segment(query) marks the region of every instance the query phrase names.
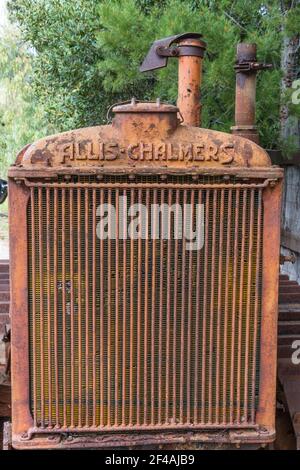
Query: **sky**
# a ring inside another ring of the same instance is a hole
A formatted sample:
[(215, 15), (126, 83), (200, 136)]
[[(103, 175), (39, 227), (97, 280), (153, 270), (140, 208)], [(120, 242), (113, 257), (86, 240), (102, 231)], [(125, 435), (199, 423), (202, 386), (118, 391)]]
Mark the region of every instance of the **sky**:
[(0, 31), (1, 33), (1, 29), (7, 24), (7, 17), (6, 6), (7, 0), (0, 0)]

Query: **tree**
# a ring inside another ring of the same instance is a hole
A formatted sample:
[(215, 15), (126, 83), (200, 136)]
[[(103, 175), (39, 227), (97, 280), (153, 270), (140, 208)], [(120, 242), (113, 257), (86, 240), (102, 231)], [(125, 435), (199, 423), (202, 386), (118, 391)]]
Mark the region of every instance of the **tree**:
[(287, 0), (281, 2), (281, 11), (283, 19), (282, 24), (282, 30), (283, 40), (281, 54), (281, 67), (282, 71), (281, 88), (280, 129), (283, 144), (287, 151), (292, 151), (296, 148), (300, 148), (300, 106), (294, 104), (292, 98), (293, 88), (293, 84), (299, 75), (300, 69), (299, 61), (300, 57), (300, 34), (299, 30), (300, 18), (300, 0), (291, 1)]
[(167, 68), (157, 72), (140, 74), (138, 67), (153, 41), (158, 38), (187, 31), (200, 31), (208, 45), (204, 66), (202, 93), (203, 108), (202, 126), (227, 131), (233, 123), (234, 107), (234, 88), (235, 78), (233, 70), (236, 45), (240, 40), (257, 43), (259, 60), (273, 63), (275, 69), (260, 74), (258, 81), (258, 98), (257, 119), (263, 145), (269, 148), (276, 147), (279, 141), (280, 72), (281, 14), (279, 2), (272, 0), (235, 1), (223, 0), (121, 0), (77, 0), (10, 0), (9, 5), (12, 20), (18, 24), (24, 43), (34, 51), (31, 77), (34, 94), (45, 108), (48, 120), (56, 128), (61, 130), (104, 123), (109, 105), (135, 96), (139, 99), (154, 99), (158, 96), (163, 100), (175, 103), (177, 92), (177, 60), (170, 60)]
[(16, 31), (12, 28), (8, 28), (0, 38), (0, 124), (1, 128), (0, 139), (0, 176), (6, 178), (7, 168), (14, 160), (18, 151), (26, 144), (50, 132), (52, 128), (47, 125), (42, 107), (32, 96), (29, 78), (31, 67), (31, 59), (26, 49), (21, 44)]

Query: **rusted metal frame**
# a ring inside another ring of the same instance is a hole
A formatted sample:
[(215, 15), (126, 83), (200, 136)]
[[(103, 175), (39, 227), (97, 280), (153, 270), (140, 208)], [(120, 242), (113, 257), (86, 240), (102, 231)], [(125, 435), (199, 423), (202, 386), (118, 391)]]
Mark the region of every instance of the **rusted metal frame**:
[[(242, 233), (241, 237), (242, 241), (241, 246), (241, 259), (240, 263), (239, 284), (238, 314), (237, 328), (238, 332), (237, 349), (237, 361), (236, 402), (237, 402), (236, 409), (236, 419), (237, 423), (241, 422), (241, 375), (242, 353), (242, 326), (244, 309), (243, 308), (243, 291), (245, 260), (245, 251), (246, 239), (245, 241), (246, 229), (247, 203), (248, 195), (247, 190), (243, 190), (242, 194), (243, 196), (242, 219)], [(242, 417), (244, 420), (244, 415)]]
[(237, 292), (236, 285), (237, 287), (237, 275), (238, 261), (237, 257), (238, 251), (238, 242), (239, 222), (240, 190), (238, 189), (235, 193), (235, 217), (234, 240), (234, 250), (233, 261), (234, 265), (233, 270), (233, 290), (232, 313), (232, 322), (231, 341), (231, 345), (230, 372), (230, 424), (233, 424), (235, 418), (234, 413), (234, 380), (235, 346), (236, 324), (236, 320)]
[(52, 421), (52, 364), (51, 360), (52, 356), (51, 347), (51, 287), (51, 278), (50, 255), (51, 250), (50, 231), (50, 190), (48, 187), (46, 190), (46, 223), (47, 227), (46, 244), (47, 248), (46, 252), (47, 274), (47, 333), (48, 337), (47, 339), (48, 371), (48, 422), (51, 427)]
[(45, 348), (44, 341), (44, 269), (43, 264), (44, 260), (43, 245), (43, 229), (42, 222), (43, 218), (42, 209), (43, 205), (42, 200), (42, 189), (40, 186), (38, 189), (38, 212), (39, 216), (38, 225), (39, 234), (38, 238), (39, 256), (39, 267), (40, 289), (39, 303), (40, 305), (40, 317), (39, 321), (40, 325), (40, 329), (39, 334), (40, 338), (40, 368), (41, 386), (40, 384), (41, 392), (40, 412), (41, 414), (41, 427), (45, 427), (45, 395), (44, 372), (44, 346)]
[(70, 240), (70, 254), (69, 252), (70, 260), (70, 311), (71, 319), (70, 317), (71, 329), (70, 339), (71, 341), (71, 427), (75, 427), (75, 412), (74, 408), (75, 384), (75, 345), (74, 332), (75, 326), (74, 317), (75, 313), (74, 304), (74, 226), (73, 228), (74, 220), (74, 191), (71, 187), (69, 194), (69, 218), (70, 228), (69, 232)]
[(204, 279), (203, 312), (203, 324), (202, 353), (201, 376), (201, 422), (205, 422), (206, 418), (206, 411), (205, 409), (207, 401), (206, 398), (206, 367), (207, 363), (206, 338), (206, 332), (208, 321), (208, 313), (207, 308), (208, 294), (207, 290), (208, 282), (208, 259), (209, 253), (208, 251), (209, 245), (208, 241), (209, 225), (207, 222), (209, 219), (210, 205), (210, 201), (211, 191), (208, 189), (205, 194), (206, 198), (205, 205), (205, 228), (204, 251), (204, 273), (203, 275)]
[(36, 180), (45, 179), (55, 182), (59, 176), (90, 176), (117, 175), (121, 176), (136, 175), (153, 176), (168, 175), (172, 176), (180, 175), (184, 172), (196, 176), (209, 175), (225, 177), (234, 176), (238, 178), (261, 179), (267, 178), (271, 179), (276, 178), (281, 178), (283, 174), (283, 170), (277, 166), (269, 167), (254, 166), (252, 167), (236, 167), (224, 166), (220, 167), (204, 166), (192, 166), (186, 167), (178, 166), (174, 167), (166, 166), (154, 166), (156, 167), (143, 166), (133, 167), (129, 165), (117, 166), (108, 166), (98, 167), (88, 166), (80, 167), (80, 166), (34, 169), (34, 171), (20, 167), (10, 168), (9, 173), (11, 178), (18, 180), (29, 180), (32, 182)]
[[(156, 285), (156, 271), (155, 267), (156, 261), (156, 241), (155, 236), (153, 236), (152, 243), (152, 274), (151, 297), (152, 300), (151, 305), (151, 357), (154, 358), (155, 356), (155, 313), (156, 309), (155, 307)], [(154, 426), (155, 418), (155, 366), (153, 359), (151, 362), (151, 425)], [(156, 234), (157, 212), (156, 208), (157, 206), (157, 189), (154, 189), (153, 194), (154, 213), (153, 215), (154, 219), (152, 222), (153, 233)]]
[(78, 408), (78, 428), (82, 428), (82, 303), (81, 280), (82, 272), (81, 249), (81, 192), (81, 188), (77, 188), (77, 231), (78, 235), (77, 242), (77, 282), (78, 304), (78, 346), (79, 344), (78, 351), (78, 401), (79, 399)]
[[(138, 425), (140, 422), (140, 397), (141, 365), (141, 359), (140, 357), (141, 343), (141, 295), (142, 281), (141, 276), (142, 262), (142, 234), (140, 233), (138, 237), (138, 251), (137, 274), (137, 364), (136, 368), (137, 372), (136, 377), (136, 399), (137, 403), (136, 412), (136, 421)], [(142, 192), (140, 188), (138, 191), (138, 198), (139, 210), (140, 212), (142, 201)]]
[(53, 449), (100, 448), (104, 449), (116, 447), (116, 437), (118, 447), (124, 447), (151, 446), (172, 445), (173, 449), (182, 450), (183, 445), (188, 445), (190, 449), (199, 450), (199, 444), (203, 444), (205, 449), (208, 443), (214, 448), (220, 449), (220, 445), (237, 445), (242, 449), (244, 444), (246, 446), (252, 445), (256, 447), (261, 447), (261, 445), (270, 442), (274, 439), (274, 434), (251, 429), (241, 429), (236, 431), (228, 429), (227, 431), (211, 430), (192, 433), (188, 431), (139, 432), (135, 433), (109, 432), (91, 436), (90, 434), (84, 435), (74, 436), (74, 434), (66, 435), (53, 435), (51, 439), (44, 435), (39, 436), (35, 436), (30, 440), (23, 440), (16, 436), (13, 442), (14, 448), (21, 449), (31, 449), (40, 448)]
[[(159, 226), (160, 234), (160, 249), (159, 253), (160, 261), (159, 287), (159, 308), (158, 331), (158, 367), (157, 371), (158, 377), (157, 376), (158, 388), (158, 424), (161, 424), (162, 418), (161, 413), (162, 415), (162, 340), (163, 342), (162, 335), (163, 335), (162, 326), (164, 306), (164, 300), (163, 296), (164, 292), (164, 275), (163, 277), (164, 269), (164, 240), (163, 236), (164, 226), (163, 228), (164, 221), (162, 216)], [(166, 189), (162, 188), (160, 194), (160, 203), (164, 205), (165, 197), (165, 190)]]
[(280, 222), (281, 197), (282, 187), (282, 180), (277, 185), (265, 189), (263, 193), (263, 251), (262, 284), (262, 307), (261, 330), (260, 355), (259, 401), (256, 416), (256, 423), (271, 433), (275, 428), (276, 375), (277, 343), (278, 292), (278, 276), (273, 275), (279, 271)]
[(29, 335), (28, 312), (28, 252), (27, 213), (26, 209), (30, 198), (30, 191), (22, 185), (16, 184), (13, 180), (9, 179), (9, 214), (10, 271), (10, 305), (12, 336), (11, 334), (12, 350), (12, 373), (11, 377), (12, 387), (12, 433), (18, 435), (24, 435), (33, 424), (33, 419), (30, 410), (29, 353)]
[[(112, 367), (111, 362), (111, 343), (112, 337), (111, 332), (112, 314), (113, 314), (111, 305), (112, 285), (111, 272), (112, 274), (112, 264), (111, 255), (112, 251), (111, 246), (111, 235), (110, 231), (108, 235), (107, 242), (107, 396), (107, 426), (111, 426), (111, 408), (112, 410), (111, 401), (111, 371)], [(112, 193), (110, 188), (108, 191), (108, 207), (111, 207), (112, 201)], [(109, 231), (111, 230), (111, 212), (109, 209), (108, 214), (108, 223)]]
[[(182, 289), (181, 302), (180, 339), (180, 394), (179, 417), (179, 423), (182, 424), (184, 423), (184, 408), (183, 404), (184, 398), (184, 381), (185, 359), (185, 315), (186, 311), (185, 298), (185, 285), (186, 279), (185, 275), (186, 263), (186, 241), (184, 237), (182, 240), (182, 253), (181, 251), (182, 262), (181, 291)], [(183, 208), (184, 206), (183, 215), (184, 220), (186, 215), (187, 193), (186, 188), (183, 192)]]
[(92, 382), (93, 384), (93, 425), (96, 426), (97, 418), (97, 372), (96, 365), (97, 343), (97, 325), (96, 314), (97, 316), (96, 307), (96, 297), (97, 293), (96, 288), (96, 195), (96, 191), (97, 190), (93, 189), (92, 196), (92, 232), (93, 230), (92, 238), (92, 257), (93, 261), (92, 274), (92, 320), (93, 334), (92, 339), (93, 361), (93, 372), (92, 370), (93, 378)]
[(211, 258), (212, 262), (211, 273), (211, 280), (210, 285), (211, 289), (210, 294), (210, 308), (209, 331), (209, 347), (208, 370), (209, 368), (208, 377), (209, 375), (208, 382), (208, 422), (210, 425), (213, 421), (213, 411), (212, 406), (213, 400), (212, 385), (213, 363), (213, 357), (214, 335), (214, 310), (215, 288), (215, 263), (216, 241), (216, 229), (217, 207), (217, 193), (215, 189), (213, 192), (213, 213), (212, 218), (213, 222), (212, 233), (212, 253)]
[(85, 283), (84, 281), (85, 289), (85, 424), (88, 428), (89, 424), (89, 306), (89, 252), (89, 193), (87, 189), (85, 189), (84, 194), (84, 208), (85, 212), (84, 217), (85, 238), (84, 242), (85, 262), (84, 273)]
[[(225, 297), (224, 314), (224, 329), (223, 352), (224, 356), (223, 367), (223, 393), (222, 397), (223, 403), (223, 407), (222, 422), (225, 424), (227, 420), (227, 359), (228, 353), (227, 349), (228, 345), (228, 311), (229, 297), (228, 292)], [(232, 215), (232, 190), (229, 190), (228, 194), (227, 207), (227, 232), (226, 249), (225, 272), (225, 285), (228, 285), (229, 277), (229, 265), (232, 258), (230, 248), (231, 237)]]
[(115, 389), (114, 398), (114, 408), (115, 406), (114, 422), (117, 426), (119, 421), (118, 416), (119, 404), (118, 406), (119, 398), (119, 382), (118, 384), (119, 376), (119, 346), (118, 342), (119, 338), (119, 278), (119, 216), (119, 190), (116, 190), (115, 198), (116, 220), (115, 261), (116, 270), (115, 275), (115, 348), (116, 346), (115, 355), (115, 364), (114, 385)]
[[(104, 317), (105, 313), (104, 302), (104, 241), (101, 235), (100, 242), (100, 257), (99, 261), (100, 267), (100, 323), (99, 327), (100, 331), (100, 343), (99, 347), (100, 351), (100, 415), (99, 417), (100, 421), (100, 425), (104, 425), (104, 337), (103, 333), (104, 327)], [(104, 203), (104, 193), (103, 188), (100, 192), (100, 203), (102, 207)]]
[[(31, 258), (32, 268), (32, 282), (33, 286), (32, 299), (32, 314), (33, 318), (32, 331), (32, 335), (35, 344), (36, 338), (36, 281), (36, 272), (35, 268), (36, 264), (36, 250), (33, 249)], [(32, 351), (33, 373), (33, 414), (34, 426), (38, 425), (37, 424), (37, 405), (36, 386), (37, 382), (36, 375), (37, 362), (36, 353), (36, 349), (34, 346)], [(35, 228), (36, 224), (35, 217), (35, 199), (34, 188), (30, 188), (30, 199), (31, 221), (31, 244), (33, 248), (36, 244), (35, 235)]]
[[(220, 353), (221, 331), (221, 317), (222, 313), (221, 309), (222, 281), (223, 250), (224, 240), (223, 241), (224, 235), (224, 199), (225, 195), (224, 190), (221, 190), (220, 213), (220, 221), (219, 250), (218, 278), (217, 301), (217, 322), (216, 355), (216, 401), (215, 405), (216, 413), (216, 422), (219, 423), (220, 421), (219, 413), (220, 411)], [(225, 404), (223, 402), (222, 406), (225, 408)]]
[[(170, 329), (171, 321), (171, 263), (171, 239), (172, 235), (171, 230), (171, 212), (169, 209), (168, 216), (168, 235), (167, 258), (167, 287), (166, 285), (167, 293), (167, 303), (166, 307), (167, 311), (166, 328), (166, 355), (165, 392), (166, 390), (165, 399), (166, 404), (165, 415), (165, 421), (168, 422), (169, 418), (169, 410), (170, 388), (170, 345), (171, 327)], [(172, 203), (172, 199), (173, 191), (168, 189), (168, 206), (171, 207)], [(175, 236), (175, 232), (176, 228), (173, 232)]]
[(136, 189), (140, 188), (145, 189), (149, 188), (154, 189), (162, 189), (166, 184), (169, 189), (202, 189), (206, 188), (215, 189), (234, 189), (243, 188), (247, 189), (256, 188), (263, 188), (268, 186), (271, 181), (267, 179), (260, 183), (219, 183), (221, 184), (213, 183), (191, 183), (193, 184), (185, 183), (136, 183), (132, 182), (124, 183), (119, 182), (115, 183), (110, 182), (84, 183), (83, 182), (75, 183), (70, 182), (66, 183), (61, 182), (57, 183), (46, 183), (25, 181), (26, 186), (30, 187), (33, 186), (38, 188), (41, 187), (45, 188), (47, 187), (64, 189), (67, 188), (86, 188), (90, 189), (95, 188), (120, 189), (124, 188), (129, 189)]
[(138, 425), (134, 424), (129, 427), (120, 425), (102, 426), (95, 426), (97, 427), (90, 426), (88, 429), (82, 426), (74, 432), (74, 428), (61, 426), (58, 430), (52, 427), (36, 428), (32, 427), (27, 430), (27, 438), (31, 439), (35, 435), (66, 433), (81, 434), (97, 432), (104, 432), (115, 431), (116, 444), (118, 441), (118, 436), (117, 432), (127, 431), (167, 431), (169, 430), (174, 431), (187, 430), (191, 431), (214, 430), (237, 430), (241, 429), (250, 430), (256, 430), (260, 429), (258, 424), (240, 423), (242, 424), (229, 424), (225, 426), (222, 424), (203, 424), (181, 423), (164, 423), (158, 424), (152, 425)]
[(260, 267), (261, 253), (262, 222), (262, 191), (260, 188), (258, 195), (259, 200), (258, 201), (257, 228), (257, 234), (256, 241), (257, 245), (256, 252), (256, 258), (255, 289), (254, 319), (253, 328), (254, 328), (253, 345), (253, 362), (251, 378), (252, 382), (252, 392), (251, 415), (251, 422), (255, 422), (256, 401), (255, 396), (256, 382), (255, 378), (256, 376), (257, 348), (258, 327), (259, 315), (259, 296), (262, 294), (259, 291)]
[[(129, 422), (129, 426), (133, 426), (133, 399), (134, 367), (134, 294), (135, 296), (134, 287), (134, 243), (133, 228), (133, 224), (131, 224), (130, 249), (130, 312), (130, 323), (129, 327), (130, 331), (129, 357)], [(134, 203), (135, 199), (135, 193), (133, 188), (131, 188), (130, 195), (130, 201), (131, 207)]]
[[(192, 317), (192, 293), (193, 281), (192, 276), (193, 272), (192, 265), (192, 259), (193, 251), (191, 250), (189, 251), (188, 262), (188, 308), (187, 331), (187, 387), (187, 423), (190, 423), (191, 419), (191, 392), (190, 394), (191, 386), (191, 380), (195, 380), (191, 376), (191, 340), (192, 334), (191, 329)], [(190, 222), (190, 240), (192, 240), (194, 213), (195, 192), (193, 189), (191, 192), (191, 199), (190, 203), (191, 207)]]
[(66, 267), (65, 263), (66, 257), (66, 232), (65, 228), (66, 212), (65, 208), (66, 204), (66, 193), (64, 188), (62, 191), (62, 224), (61, 228), (62, 238), (62, 311), (63, 347), (62, 360), (63, 358), (63, 422), (65, 426), (67, 422), (67, 354), (66, 347), (67, 349), (66, 340)]
[(57, 288), (58, 282), (58, 190), (56, 187), (54, 190), (54, 255), (54, 314), (54, 350), (55, 372), (55, 415), (56, 423), (60, 425), (59, 406), (59, 374), (58, 370), (59, 366), (58, 350), (57, 345), (58, 347), (58, 286)]
[[(123, 232), (123, 295), (123, 308), (122, 331), (123, 335), (122, 354), (122, 425), (125, 426), (126, 424), (125, 414), (126, 406), (126, 354), (127, 350), (126, 343), (127, 319), (127, 307), (126, 309), (127, 301), (126, 295), (127, 293), (127, 250), (126, 243), (127, 243), (125, 234), (127, 233), (127, 227), (126, 223), (127, 217), (125, 204), (124, 203), (123, 212), (123, 222), (124, 224), (122, 228)], [(123, 192), (123, 198), (127, 198), (127, 193), (125, 189)]]
[[(149, 243), (145, 243), (145, 277), (144, 284), (145, 282), (144, 291), (144, 296), (145, 300), (144, 309), (144, 368), (144, 414), (143, 412), (144, 425), (148, 424), (147, 423), (148, 411), (148, 351), (148, 324), (149, 320), (148, 303), (149, 283), (148, 279), (149, 275)], [(148, 188), (146, 191), (146, 201), (147, 215), (145, 231), (146, 237), (148, 240), (149, 232), (149, 215), (150, 195), (150, 191)]]
[(249, 242), (248, 249), (248, 262), (247, 285), (246, 315), (246, 326), (245, 349), (245, 360), (244, 383), (244, 418), (247, 422), (249, 418), (248, 413), (248, 390), (249, 366), (250, 336), (250, 326), (251, 304), (251, 292), (252, 270), (252, 261), (253, 243), (254, 209), (254, 190), (251, 190), (250, 195), (250, 210), (249, 233), (248, 238)]
[[(198, 420), (198, 403), (199, 371), (198, 372), (199, 364), (199, 328), (200, 306), (200, 268), (202, 248), (197, 250), (196, 271), (196, 311), (195, 334), (195, 349), (194, 354), (195, 364), (194, 371), (195, 369), (194, 386), (194, 409), (193, 420), (195, 424)], [(202, 192), (200, 189), (198, 192), (198, 202), (200, 208), (202, 204)], [(200, 233), (201, 227), (196, 226), (196, 230)], [(204, 331), (201, 332), (204, 338)]]
[[(175, 238), (174, 255), (174, 293), (173, 326), (173, 346), (172, 355), (173, 365), (172, 369), (173, 391), (173, 407), (172, 418), (174, 422), (176, 422), (177, 414), (177, 366), (177, 340), (176, 342), (177, 334), (177, 326), (178, 294), (178, 262), (179, 246), (178, 237)], [(174, 230), (174, 234), (178, 229), (178, 219), (180, 195), (180, 192), (177, 188), (175, 198), (176, 204), (175, 215)]]

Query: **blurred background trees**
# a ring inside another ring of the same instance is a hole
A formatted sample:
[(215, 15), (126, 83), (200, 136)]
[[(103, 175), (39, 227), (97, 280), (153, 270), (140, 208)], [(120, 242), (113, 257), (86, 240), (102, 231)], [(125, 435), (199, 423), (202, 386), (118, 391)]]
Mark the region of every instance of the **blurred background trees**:
[[(115, 102), (129, 99), (133, 96), (139, 99), (154, 99), (159, 96), (163, 100), (175, 103), (177, 94), (177, 60), (170, 60), (167, 68), (152, 73), (142, 74), (137, 70), (151, 44), (155, 39), (187, 31), (200, 31), (208, 45), (204, 63), (204, 73), (202, 91), (203, 114), (202, 126), (227, 131), (233, 123), (235, 77), (233, 69), (236, 45), (240, 41), (256, 42), (258, 46), (258, 57), (261, 62), (273, 63), (273, 69), (259, 74), (257, 97), (257, 119), (261, 136), (261, 144), (267, 148), (282, 148), (289, 139), (284, 137), (280, 112), (283, 108), (299, 122), (299, 107), (290, 106), (290, 85), (283, 87), (282, 54), (284, 38), (293, 38), (299, 34), (300, 11), (299, 1), (277, 0), (162, 0), (121, 0), (9, 0), (8, 6), (15, 33), (8, 38), (1, 39), (0, 50), (0, 81), (6, 83), (8, 105), (0, 107), (1, 125), (5, 127), (4, 136), (0, 141), (2, 159), (10, 160), (16, 149), (33, 140), (38, 136), (73, 128), (106, 123), (107, 108)], [(296, 61), (296, 75), (300, 72)], [(3, 144), (6, 148), (3, 154)]]
[(46, 125), (46, 119), (45, 114), (38, 100), (33, 96), (31, 86), (31, 61), (28, 56), (27, 49), (22, 43), (18, 36), (18, 32), (12, 28), (7, 28), (0, 37), (0, 176), (5, 178), (8, 165), (12, 163), (17, 153), (25, 143), (31, 142), (48, 131), (51, 127)]

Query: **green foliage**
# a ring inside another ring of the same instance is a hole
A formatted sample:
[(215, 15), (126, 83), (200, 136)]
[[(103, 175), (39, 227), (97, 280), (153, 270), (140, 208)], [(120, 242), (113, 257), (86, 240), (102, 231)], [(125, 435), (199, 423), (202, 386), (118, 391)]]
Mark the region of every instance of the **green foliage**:
[(48, 133), (53, 129), (45, 125), (45, 120), (43, 111), (41, 106), (34, 98), (31, 93), (31, 85), (29, 79), (31, 67), (31, 61), (26, 49), (22, 46), (14, 30), (8, 30), (4, 35), (0, 37), (0, 124), (1, 128), (0, 135), (0, 176), (5, 178), (8, 166), (13, 162), (18, 151), (25, 145)]
[(233, 69), (236, 44), (241, 41), (258, 42), (259, 59), (273, 64), (275, 69), (260, 74), (258, 82), (258, 101), (257, 118), (263, 145), (270, 148), (278, 145), (279, 123), (281, 18), (279, 4), (273, 0), (267, 0), (262, 4), (261, 0), (218, 0), (121, 0), (76, 0), (12, 0), (8, 3), (12, 19), (18, 23), (23, 39), (34, 51), (32, 62), (32, 86), (35, 95), (46, 110), (48, 120), (56, 129), (63, 130), (106, 122), (107, 108), (114, 102), (129, 99), (133, 96), (139, 99), (155, 99), (158, 95), (161, 99), (175, 103), (177, 94), (177, 59), (171, 59), (167, 68), (152, 73), (140, 74), (138, 67), (153, 41), (159, 38), (187, 31), (200, 31), (208, 45), (205, 58), (202, 91), (202, 126), (227, 131), (233, 123), (235, 77)]
[(300, 4), (294, 8), (287, 11), (285, 19), (285, 29), (286, 33), (289, 37), (293, 37), (295, 35), (299, 35), (300, 15)]

